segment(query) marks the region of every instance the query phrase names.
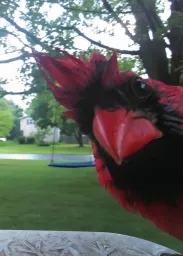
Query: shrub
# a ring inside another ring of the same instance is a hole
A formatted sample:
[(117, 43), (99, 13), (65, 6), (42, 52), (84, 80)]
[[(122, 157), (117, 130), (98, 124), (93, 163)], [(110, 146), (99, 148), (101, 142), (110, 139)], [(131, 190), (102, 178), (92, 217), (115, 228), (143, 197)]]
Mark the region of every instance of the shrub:
[(49, 142), (48, 144), (45, 140), (46, 136), (50, 134), (51, 130), (49, 127), (45, 129), (40, 129), (42, 128), (38, 127), (37, 132), (35, 136), (36, 140), (36, 144), (39, 146), (49, 146)]
[(46, 142), (42, 141), (36, 144), (39, 146), (50, 146), (50, 144)]
[(19, 136), (18, 139), (19, 144), (26, 144), (26, 138), (23, 136)]
[(33, 137), (27, 137), (27, 141), (26, 139), (27, 144), (34, 144), (35, 140), (35, 138)]

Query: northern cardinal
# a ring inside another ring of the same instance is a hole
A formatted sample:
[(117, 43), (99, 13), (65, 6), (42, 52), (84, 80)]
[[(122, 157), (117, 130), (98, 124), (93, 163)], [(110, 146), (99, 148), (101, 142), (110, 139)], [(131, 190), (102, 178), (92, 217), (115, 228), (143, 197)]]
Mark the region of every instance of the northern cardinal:
[(183, 118), (183, 88), (179, 86), (173, 86), (167, 85), (162, 82), (150, 79), (144, 79), (132, 72), (119, 72), (118, 67), (117, 56), (115, 52), (108, 60), (102, 55), (95, 52), (89, 61), (84, 61), (65, 52), (61, 57), (54, 58), (45, 53), (33, 52), (34, 56), (42, 74), (48, 83), (57, 101), (68, 109), (64, 114), (77, 122), (82, 132), (90, 137), (98, 175), (100, 183), (116, 198), (121, 206), (130, 212), (137, 212), (153, 223), (160, 229), (183, 241)]

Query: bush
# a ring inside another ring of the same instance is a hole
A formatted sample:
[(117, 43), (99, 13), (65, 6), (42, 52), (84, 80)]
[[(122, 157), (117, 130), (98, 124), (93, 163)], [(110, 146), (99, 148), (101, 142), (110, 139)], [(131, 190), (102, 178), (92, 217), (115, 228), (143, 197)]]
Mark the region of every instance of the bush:
[(50, 144), (46, 142), (42, 141), (36, 144), (39, 146), (50, 146)]
[(35, 140), (35, 138), (33, 137), (27, 137), (26, 143), (29, 144), (34, 144)]
[(50, 134), (51, 130), (49, 127), (45, 129), (40, 129), (42, 128), (38, 127), (37, 132), (35, 136), (36, 140), (36, 144), (39, 146), (49, 146), (49, 143), (45, 141), (46, 136)]
[(26, 144), (26, 138), (23, 136), (19, 136), (18, 139), (19, 144)]

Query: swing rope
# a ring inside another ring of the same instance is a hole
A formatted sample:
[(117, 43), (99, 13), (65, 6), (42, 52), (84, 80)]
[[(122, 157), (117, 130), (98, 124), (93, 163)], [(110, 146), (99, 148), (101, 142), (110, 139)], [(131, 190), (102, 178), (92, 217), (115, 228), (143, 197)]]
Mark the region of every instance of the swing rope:
[(56, 123), (56, 113), (57, 109), (55, 108), (54, 123), (54, 128), (53, 137), (52, 146), (51, 157), (50, 164), (53, 164), (54, 162), (55, 147), (56, 141), (56, 128), (57, 130)]
[(90, 167), (94, 167), (95, 165), (95, 164), (94, 160), (88, 161), (77, 162), (73, 162), (67, 163), (69, 162), (63, 163), (65, 162), (58, 163), (54, 163), (55, 148), (56, 140), (56, 132), (57, 128), (56, 123), (56, 115), (57, 109), (55, 109), (54, 124), (54, 128), (53, 139), (52, 148), (50, 164), (48, 164), (48, 166), (53, 167), (58, 167), (71, 168), (75, 168)]

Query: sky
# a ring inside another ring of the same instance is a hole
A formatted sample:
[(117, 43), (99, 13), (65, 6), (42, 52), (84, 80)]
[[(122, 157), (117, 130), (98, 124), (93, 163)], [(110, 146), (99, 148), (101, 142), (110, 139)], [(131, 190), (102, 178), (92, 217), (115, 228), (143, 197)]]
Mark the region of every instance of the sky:
[[(131, 44), (131, 40), (126, 36), (124, 31), (119, 24), (113, 27), (114, 32), (114, 36), (109, 36), (104, 33), (101, 35), (97, 35), (93, 33), (92, 28), (89, 27), (82, 30), (84, 34), (93, 39), (97, 41), (102, 39), (102, 43), (115, 48), (132, 50), (135, 49)], [(9, 83), (5, 86), (8, 91), (15, 91), (13, 92), (23, 91), (25, 88), (24, 84), (20, 80), (20, 74), (18, 70), (21, 66), (22, 62), (20, 61), (17, 61), (6, 64), (0, 64), (0, 77), (7, 79)], [(6, 98), (13, 101), (20, 106), (25, 109), (31, 100), (33, 98), (31, 97), (27, 100), (22, 100), (22, 96), (17, 95), (15, 96), (7, 96)], [(87, 50), (89, 44), (86, 40), (81, 37), (77, 37), (75, 40), (75, 46), (80, 49)], [(61, 9), (55, 5), (49, 12), (48, 19), (51, 20), (60, 15)], [(4, 49), (0, 46), (0, 59), (3, 60), (18, 56), (17, 53), (9, 54), (4, 54)], [(169, 5), (167, 0), (167, 7), (161, 19), (165, 20), (169, 17), (170, 13)], [(110, 25), (102, 21), (96, 20), (93, 24), (93, 26), (97, 26), (100, 21), (100, 28), (106, 26), (106, 24), (110, 27)], [(20, 43), (13, 36), (11, 39), (11, 44), (19, 48)], [(21, 21), (18, 20), (20, 26)], [(2, 19), (1, 22), (2, 25)]]

